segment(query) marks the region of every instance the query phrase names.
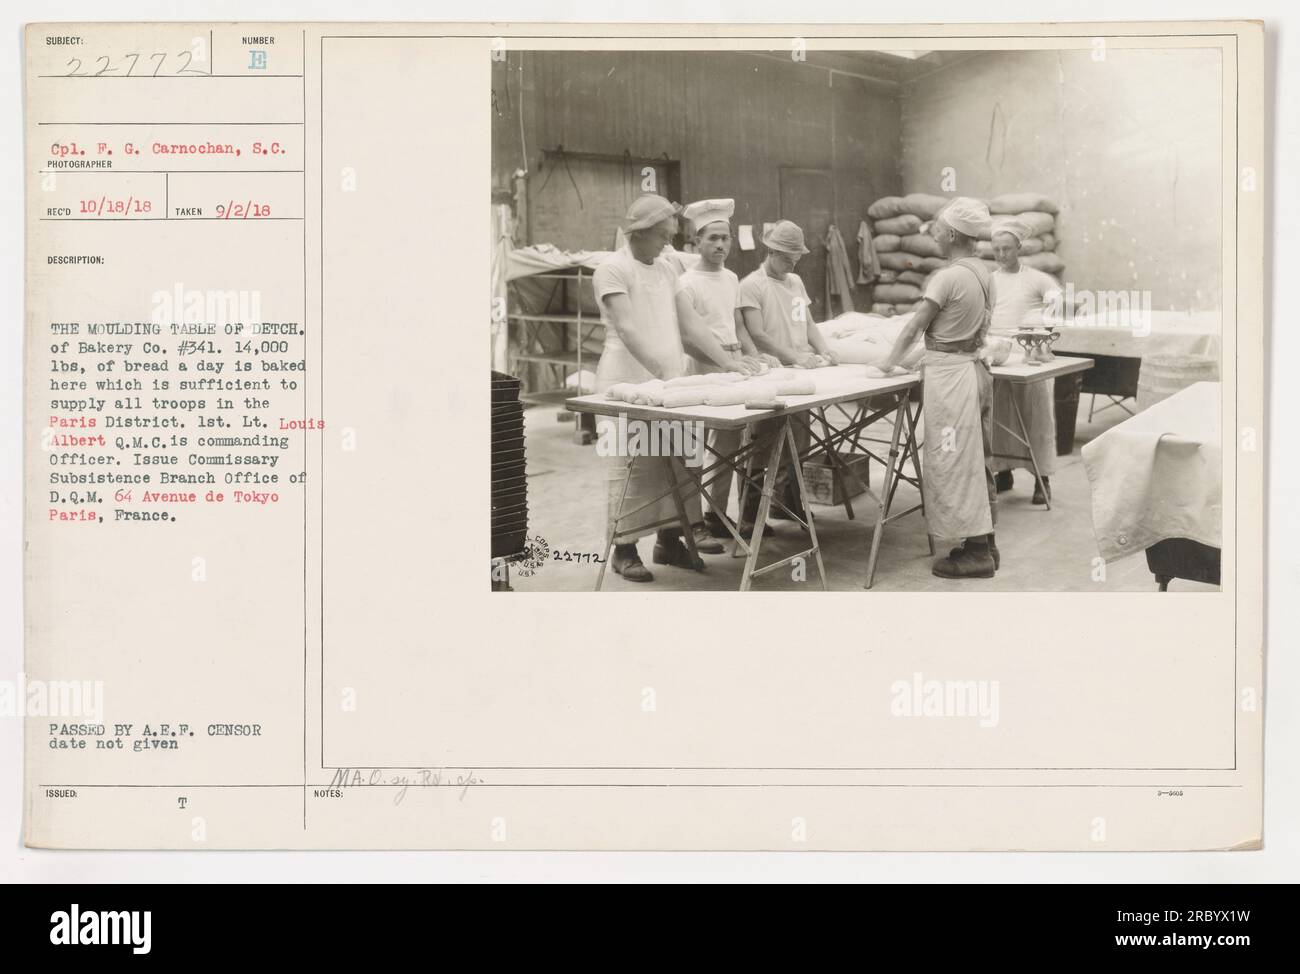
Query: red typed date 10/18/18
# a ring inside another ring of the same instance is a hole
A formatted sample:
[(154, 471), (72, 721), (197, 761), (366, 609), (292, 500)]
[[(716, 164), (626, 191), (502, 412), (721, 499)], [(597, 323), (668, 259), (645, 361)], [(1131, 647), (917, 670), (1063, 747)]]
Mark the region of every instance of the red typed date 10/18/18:
[(81, 199), (80, 204), (80, 213), (102, 216), (107, 215), (116, 215), (125, 216), (147, 214), (152, 212), (152, 204), (150, 200), (136, 198), (132, 196), (125, 199), (113, 199), (103, 196), (97, 199)]

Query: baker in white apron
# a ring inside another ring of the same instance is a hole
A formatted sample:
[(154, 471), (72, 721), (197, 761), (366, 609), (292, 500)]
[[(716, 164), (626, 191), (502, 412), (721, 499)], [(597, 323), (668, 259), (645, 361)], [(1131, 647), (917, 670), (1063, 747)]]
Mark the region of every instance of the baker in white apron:
[[(1016, 409), (1023, 418), (1041, 478), (1035, 482), (1032, 504), (1045, 504), (1050, 498), (1050, 475), (1054, 472), (1056, 455), (1055, 440), (1054, 379), (1026, 384), (995, 382), (993, 404), (992, 467), (998, 492), (1009, 490), (1013, 487), (1013, 468), (1021, 467), (1033, 473), (1031, 462), (1026, 457), (1027, 447), (1006, 430), (1021, 432)], [(1059, 299), (1060, 285), (1052, 276), (1020, 262), (1020, 246), (1031, 234), (1031, 228), (1013, 216), (994, 220), (992, 232), (993, 255), (999, 266), (994, 273), (997, 298), (993, 308), (990, 334), (1013, 341), (1020, 328), (1043, 328), (1048, 305)]]
[[(605, 327), (605, 342), (596, 372), (595, 391), (601, 394), (617, 383), (636, 383), (683, 376), (686, 363), (675, 305), (676, 281), (680, 268), (662, 254), (676, 232), (676, 206), (663, 198), (649, 193), (632, 202), (623, 228), (628, 243), (603, 261), (593, 273), (593, 287)], [(622, 541), (615, 546), (609, 567), (630, 581), (647, 582), (654, 580), (638, 554), (637, 539), (653, 531), (656, 523), (678, 518), (677, 506), (669, 488), (665, 465), (655, 458), (642, 458), (633, 463), (629, 480), (628, 456), (619, 454), (607, 457), (607, 503), (610, 518), (635, 511), (618, 522), (617, 529)], [(653, 562), (701, 571), (703, 564), (684, 544), (680, 527), (658, 527)], [(604, 418), (596, 424), (598, 443), (617, 444), (617, 419)], [(697, 493), (685, 501), (690, 524), (703, 520)], [(680, 485), (690, 482), (679, 458), (672, 459), (673, 472)]]
[[(730, 222), (735, 206), (734, 199), (712, 199), (688, 204), (682, 214), (690, 221), (700, 262), (679, 277), (676, 285), (677, 312), (688, 354), (688, 371), (693, 374), (738, 371), (748, 374), (759, 370), (760, 358), (737, 313), (739, 284), (738, 276), (724, 265), (732, 246)], [(713, 482), (706, 488), (711, 503), (695, 535), (697, 547), (707, 552), (707, 546), (732, 537), (716, 511), (727, 512), (732, 477), (715, 470)], [(738, 451), (742, 443), (741, 430), (718, 430), (709, 432), (710, 462)], [(703, 326), (712, 342), (691, 341), (690, 324), (696, 322)], [(767, 356), (769, 366), (780, 361)]]
[(935, 218), (929, 231), (950, 263), (931, 277), (919, 308), (900, 334), (883, 366), (887, 371), (898, 364), (920, 334), (926, 349), (922, 357), (924, 442), (923, 485), (927, 530), (936, 538), (961, 539), (963, 543), (935, 561), (931, 572), (943, 578), (991, 578), (1001, 563), (993, 532), (996, 513), (996, 492), (987, 460), (991, 447), (992, 377), (979, 354), (987, 332), (994, 298), (992, 275), (974, 253), (977, 240), (988, 235), (992, 222), (984, 202), (958, 196)]

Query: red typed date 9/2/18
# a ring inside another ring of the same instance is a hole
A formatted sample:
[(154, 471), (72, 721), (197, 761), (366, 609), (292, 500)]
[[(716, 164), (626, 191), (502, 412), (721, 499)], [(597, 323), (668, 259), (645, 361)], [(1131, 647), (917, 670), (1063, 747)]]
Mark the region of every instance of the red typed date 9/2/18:
[(218, 219), (233, 219), (266, 218), (272, 215), (270, 204), (250, 200), (243, 202), (237, 202), (231, 199), (227, 204), (217, 204), (216, 211)]

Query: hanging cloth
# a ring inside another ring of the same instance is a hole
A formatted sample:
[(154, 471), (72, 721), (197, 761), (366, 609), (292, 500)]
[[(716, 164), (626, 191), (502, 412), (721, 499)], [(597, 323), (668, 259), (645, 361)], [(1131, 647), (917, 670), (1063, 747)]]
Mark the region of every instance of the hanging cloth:
[[(830, 225), (826, 239), (828, 267), (827, 272), (830, 293), (840, 297), (842, 313), (855, 311), (853, 297), (853, 278), (852, 271), (843, 237), (836, 226)], [(828, 315), (831, 309), (827, 307)]]

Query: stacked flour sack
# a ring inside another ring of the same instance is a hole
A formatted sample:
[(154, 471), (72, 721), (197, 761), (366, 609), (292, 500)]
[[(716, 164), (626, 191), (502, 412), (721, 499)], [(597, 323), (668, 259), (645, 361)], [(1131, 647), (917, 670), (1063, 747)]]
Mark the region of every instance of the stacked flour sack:
[[(903, 197), (891, 196), (876, 200), (868, 209), (873, 245), (881, 271), (873, 289), (872, 313), (890, 316), (912, 311), (921, 299), (930, 276), (946, 264), (936, 241), (929, 235), (931, 223), (950, 200), (942, 196), (914, 193)], [(1059, 277), (1064, 270), (1064, 264), (1054, 251), (1057, 245), (1055, 234), (1058, 206), (1041, 193), (1024, 192), (1004, 194), (986, 201), (992, 216), (1016, 216), (1029, 227), (1032, 233), (1023, 243), (1020, 251), (1021, 263)], [(980, 239), (975, 254), (994, 269), (992, 245), (988, 239)]]

